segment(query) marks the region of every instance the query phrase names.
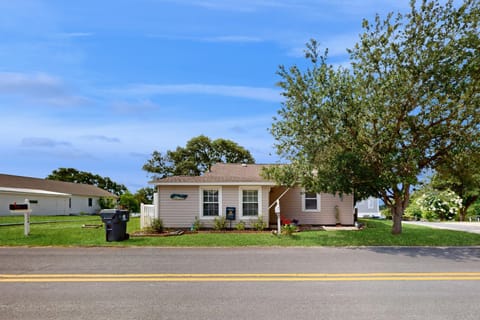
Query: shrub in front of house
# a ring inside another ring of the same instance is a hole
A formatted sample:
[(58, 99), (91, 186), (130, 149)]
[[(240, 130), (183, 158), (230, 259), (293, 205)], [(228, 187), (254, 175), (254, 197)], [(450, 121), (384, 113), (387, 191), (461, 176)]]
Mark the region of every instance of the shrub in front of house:
[(257, 219), (252, 224), (253, 229), (257, 230), (258, 231), (263, 231), (267, 226), (266, 222), (264, 221), (262, 216), (260, 214)]
[(244, 221), (239, 221), (241, 222), (238, 222), (236, 226), (235, 225), (236, 230), (241, 231), (245, 230), (245, 228), (246, 226)]
[(219, 231), (226, 230), (227, 226), (227, 224), (226, 217), (222, 216), (221, 217), (217, 217), (214, 219), (214, 223), (213, 226), (214, 230)]
[(281, 227), (281, 232), (283, 235), (292, 236), (295, 231), (297, 230), (297, 226), (293, 224), (287, 224)]

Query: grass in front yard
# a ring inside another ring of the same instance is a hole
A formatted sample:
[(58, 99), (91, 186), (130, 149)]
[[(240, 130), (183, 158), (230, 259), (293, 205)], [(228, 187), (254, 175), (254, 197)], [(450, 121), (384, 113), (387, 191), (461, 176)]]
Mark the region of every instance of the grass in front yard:
[[(307, 231), (296, 233), (292, 236), (284, 236), (278, 237), (268, 233), (209, 233), (185, 234), (181, 236), (161, 237), (133, 237), (126, 241), (116, 242), (106, 242), (104, 227), (96, 229), (86, 229), (81, 226), (85, 224), (102, 224), (100, 216), (38, 217), (33, 215), (30, 236), (26, 237), (23, 234), (23, 225), (0, 227), (0, 246), (141, 246), (202, 247), (282, 246), (473, 246), (480, 246), (480, 235), (462, 232), (436, 229), (411, 225), (403, 225), (403, 235), (392, 236), (390, 232), (391, 228), (391, 221), (373, 220), (365, 220), (366, 228), (360, 231)], [(127, 232), (132, 233), (139, 230), (139, 218), (132, 218), (127, 225)], [(19, 222), (23, 222), (23, 217), (0, 217), (0, 224)], [(36, 224), (34, 223), (46, 221), (58, 221), (54, 223)]]

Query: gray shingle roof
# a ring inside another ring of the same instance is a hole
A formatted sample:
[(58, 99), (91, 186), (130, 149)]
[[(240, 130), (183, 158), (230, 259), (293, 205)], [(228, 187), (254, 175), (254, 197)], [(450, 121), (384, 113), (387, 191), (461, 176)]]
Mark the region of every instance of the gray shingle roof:
[(4, 174), (0, 174), (0, 187), (42, 190), (53, 192), (65, 193), (75, 195), (81, 196), (104, 197), (116, 197), (115, 195), (107, 191), (92, 185), (82, 184), (36, 178)]
[(237, 184), (235, 183), (244, 184), (252, 184), (256, 183), (259, 184), (276, 185), (273, 181), (266, 180), (261, 176), (261, 172), (264, 167), (269, 165), (253, 164), (231, 164), (217, 163), (211, 167), (211, 170), (202, 176), (173, 176), (155, 180), (152, 183), (160, 185), (165, 184), (205, 184), (209, 183), (216, 184)]

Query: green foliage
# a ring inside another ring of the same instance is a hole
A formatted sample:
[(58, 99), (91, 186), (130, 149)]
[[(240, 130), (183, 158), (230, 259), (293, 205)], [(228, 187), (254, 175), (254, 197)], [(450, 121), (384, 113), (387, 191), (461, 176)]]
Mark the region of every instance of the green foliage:
[(244, 221), (239, 221), (236, 225), (236, 227), (235, 225), (236, 230), (241, 231), (245, 230), (246, 226), (246, 225)]
[(462, 198), (462, 207), (460, 210), (460, 220), (464, 221), (469, 207), (472, 205), (480, 198), (480, 151), (476, 150), (468, 149), (449, 158), (436, 168), (436, 173), (431, 182), (433, 187), (440, 190), (445, 190), (449, 189), (453, 191)]
[(284, 235), (291, 236), (297, 230), (297, 226), (290, 224), (286, 224), (288, 225), (283, 225), (281, 228), (281, 233)]
[(222, 216), (220, 217), (215, 217), (213, 227), (214, 230), (221, 231), (226, 230), (227, 226), (227, 224), (226, 217)]
[(192, 225), (191, 230), (192, 231), (196, 232), (200, 230), (203, 226), (203, 225), (198, 217), (195, 217), (195, 219)]
[(378, 15), (373, 22), (363, 21), (364, 31), (356, 45), (350, 50), (351, 70), (327, 64), (327, 49), (322, 56), (316, 41), (312, 40), (307, 46), (307, 55), (312, 65), (305, 70), (295, 66), (288, 68), (281, 66), (278, 72), (285, 100), (270, 130), (276, 141), (277, 153), (291, 165), (267, 168), (266, 175), (285, 185), (299, 184), (309, 190), (355, 194), (355, 198), (380, 197), (393, 213), (392, 233), (400, 234), (402, 230), (401, 219), (409, 201), (411, 187), (419, 182), (417, 178), (425, 170), (438, 167), (447, 159), (472, 147), (480, 142), (480, 97), (479, 56), (480, 38), (478, 34), (480, 14), (477, 0), (466, 0), (457, 7), (449, 0), (443, 5), (437, 0), (411, 1), (410, 13), (389, 15), (383, 20)]
[(154, 188), (146, 187), (147, 188), (142, 188), (138, 190), (137, 191), (135, 194), (136, 200), (137, 198), (138, 203), (148, 204), (152, 204), (153, 202)]
[(380, 211), (380, 212), (382, 216), (389, 220), (392, 220), (392, 210), (389, 208), (385, 208)]
[(161, 219), (153, 219), (151, 224), (151, 228), (154, 232), (161, 233), (164, 231), (164, 227), (163, 222)]
[(457, 195), (453, 192), (449, 190), (441, 191), (433, 190), (425, 193), (420, 197), (416, 200), (416, 204), (419, 206), (423, 213), (424, 218), (430, 221), (435, 220), (452, 220), (459, 212), (462, 205), (462, 199)]
[(267, 226), (266, 222), (264, 221), (262, 216), (260, 214), (257, 219), (253, 222), (252, 223), (253, 230), (254, 229), (258, 231), (263, 231)]
[(116, 206), (117, 201), (115, 198), (111, 197), (100, 197), (98, 201), (99, 205), (101, 209), (108, 209), (115, 208)]
[(406, 216), (409, 220), (413, 220), (417, 221), (421, 220), (422, 216), (423, 216), (423, 212), (420, 206), (417, 202), (413, 201), (412, 201), (405, 210), (405, 218)]
[(139, 212), (140, 208), (140, 205), (137, 199), (134, 195), (129, 192), (125, 192), (127, 193), (122, 194), (119, 199), (119, 205), (123, 208), (127, 209), (131, 212)]
[(159, 178), (176, 175), (198, 176), (209, 170), (214, 163), (254, 163), (255, 161), (249, 151), (231, 140), (220, 139), (212, 140), (203, 134), (188, 141), (185, 147), (177, 147), (175, 151), (168, 150), (165, 155), (158, 151), (152, 152), (152, 158), (145, 163), (142, 169), (150, 173)]
[(60, 168), (54, 171), (45, 179), (76, 183), (94, 185), (100, 188), (108, 191), (118, 196), (128, 191), (128, 189), (123, 184), (118, 184), (113, 181), (108, 177), (102, 177), (99, 175), (77, 170), (73, 168)]

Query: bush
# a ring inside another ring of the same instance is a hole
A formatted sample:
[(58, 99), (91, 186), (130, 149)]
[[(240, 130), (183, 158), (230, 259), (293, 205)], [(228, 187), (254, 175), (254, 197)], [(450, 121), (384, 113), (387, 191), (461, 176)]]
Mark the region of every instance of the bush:
[(109, 197), (100, 197), (98, 201), (98, 203), (101, 209), (108, 209), (115, 208), (116, 206), (117, 201), (115, 198)]
[(258, 216), (257, 220), (254, 221), (252, 225), (253, 228), (258, 231), (263, 231), (267, 226), (261, 215), (259, 216)]
[(425, 193), (419, 198), (416, 201), (423, 213), (423, 216), (428, 220), (453, 220), (460, 210), (462, 206), (462, 199), (457, 195), (453, 192), (449, 190), (441, 191), (433, 190)]
[(164, 230), (163, 221), (160, 219), (153, 219), (151, 225), (152, 232), (153, 231), (158, 233), (162, 233)]
[(381, 210), (381, 215), (385, 217), (386, 219), (391, 220), (392, 218), (392, 213), (390, 208), (385, 208)]
[(200, 230), (203, 226), (201, 222), (198, 218), (199, 217), (195, 217), (195, 219), (192, 225), (191, 230), (192, 231), (196, 232)]
[(237, 228), (235, 229), (241, 231), (245, 230), (245, 222), (243, 221), (239, 221), (241, 222), (238, 222), (235, 228)]
[(216, 217), (214, 220), (214, 227), (213, 225), (214, 230), (220, 231), (222, 230), (226, 230), (227, 226), (226, 218), (223, 216), (219, 217)]
[(297, 230), (297, 226), (292, 224), (287, 224), (283, 226), (282, 225), (281, 232), (284, 235), (290, 236)]
[(405, 216), (410, 219), (408, 220), (413, 220), (417, 221), (421, 220), (422, 216), (422, 210), (420, 206), (414, 201), (413, 203), (412, 201), (409, 205), (405, 210)]

